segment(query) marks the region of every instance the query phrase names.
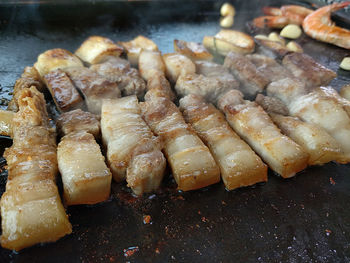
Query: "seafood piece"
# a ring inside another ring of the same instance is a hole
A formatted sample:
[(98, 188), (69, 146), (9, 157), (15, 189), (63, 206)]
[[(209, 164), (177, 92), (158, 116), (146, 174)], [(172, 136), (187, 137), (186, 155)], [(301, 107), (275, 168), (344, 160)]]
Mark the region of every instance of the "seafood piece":
[(156, 72), (148, 79), (147, 84), (147, 89), (148, 91), (145, 96), (145, 100), (147, 100), (149, 96), (152, 96), (165, 97), (172, 101), (174, 101), (176, 97), (172, 89), (171, 88), (170, 84), (162, 72)]
[(75, 55), (79, 57), (83, 61), (86, 63), (93, 64), (100, 63), (107, 59), (109, 56), (115, 57), (119, 57), (123, 51), (121, 47), (115, 44), (112, 40), (99, 36), (91, 36), (87, 38), (75, 52)]
[(35, 68), (36, 67), (25, 67), (25, 68), (20, 78), (16, 80), (16, 82), (13, 91), (13, 96), (11, 100), (8, 105), (8, 110), (10, 110), (16, 112), (18, 111), (18, 107), (17, 102), (21, 89), (22, 90), (26, 88), (30, 88), (32, 86), (36, 87), (37, 89), (38, 90), (42, 92), (45, 88), (40, 76), (38, 72)]
[(272, 28), (276, 28), (280, 29), (289, 24), (289, 20), (287, 17), (281, 16), (259, 16), (261, 17), (254, 18), (252, 24), (253, 22), (253, 25), (259, 28), (267, 28), (265, 27)]
[(64, 49), (56, 48), (58, 49), (54, 49), (48, 50), (38, 56), (37, 61), (34, 65), (34, 66), (39, 73), (42, 78), (51, 71), (59, 68), (63, 70), (70, 67), (83, 67), (83, 64), (81, 60), (76, 56), (70, 52)]
[(105, 159), (102, 154), (100, 147), (96, 142), (92, 134), (90, 134), (84, 131), (74, 132), (64, 136), (58, 145), (57, 152), (58, 165), (61, 176), (62, 176), (64, 201), (67, 205), (90, 204), (95, 204), (107, 200), (109, 197), (112, 177), (110, 172), (105, 163)]
[(35, 244), (46, 242), (53, 242), (66, 235), (71, 233), (71, 225), (68, 220), (68, 217), (61, 202), (55, 179), (57, 172), (57, 163), (55, 138), (55, 134), (50, 127), (45, 105), (44, 96), (34, 87), (21, 90), (18, 99), (19, 111), (14, 115), (12, 129), (13, 145), (5, 151), (4, 156), (7, 161), (9, 174), (5, 192), (1, 198), (1, 208), (2, 228), (1, 245), (5, 248), (17, 251)]
[(143, 51), (140, 53), (139, 60), (139, 65), (138, 63), (140, 73), (143, 79), (147, 81), (155, 72), (160, 72), (165, 74), (165, 66), (161, 53), (157, 51)]
[(71, 133), (75, 132), (84, 131), (93, 135), (97, 140), (100, 136), (100, 121), (98, 116), (89, 112), (82, 111), (81, 109), (71, 111), (67, 112), (60, 115), (56, 122), (56, 126), (59, 134), (62, 137)]
[(267, 16), (282, 16), (282, 12), (280, 8), (268, 6), (262, 8), (263, 13)]
[(259, 182), (267, 182), (267, 167), (255, 153), (231, 128), (225, 119), (224, 115), (211, 104), (207, 104), (201, 96), (190, 94), (180, 100), (180, 108), (183, 112), (186, 122), (190, 123), (202, 140), (207, 145), (220, 168), (221, 172), (221, 176), (225, 185), (226, 189), (231, 190), (240, 187), (252, 185)]
[(141, 116), (141, 110), (136, 96), (129, 96), (114, 100), (105, 100), (102, 107), (101, 126), (102, 136), (103, 142), (107, 149), (107, 161), (113, 175), (113, 179), (118, 182), (126, 179), (129, 187), (131, 187), (135, 194), (140, 195), (144, 192), (150, 192), (156, 190), (159, 186), (163, 177), (166, 164), (165, 159), (161, 151), (161, 146), (159, 138), (155, 137)]
[(325, 67), (317, 62), (311, 57), (303, 53), (298, 53), (294, 52), (285, 56), (282, 61), (283, 65), (299, 80), (305, 83), (306, 87), (313, 88), (311, 87), (316, 87), (328, 85), (337, 75), (335, 72)]
[(341, 96), (346, 99), (350, 101), (350, 84), (346, 84), (348, 85), (345, 85), (341, 88), (340, 93)]
[(307, 94), (293, 99), (288, 106), (291, 115), (298, 117), (307, 122), (316, 124), (322, 127), (341, 145), (344, 155), (339, 159), (336, 160), (341, 163), (346, 163), (350, 161), (350, 142), (348, 139), (350, 135), (350, 119), (343, 106), (336, 98), (332, 98), (319, 91), (315, 90)]
[(122, 46), (126, 51), (128, 60), (130, 62), (132, 66), (137, 66), (138, 64), (140, 54), (143, 50), (150, 51), (158, 51), (158, 47), (157, 46), (152, 40), (141, 35), (140, 35), (128, 42), (118, 42), (118, 44)]
[(9, 136), (10, 136), (12, 128), (11, 129), (12, 123), (12, 121), (15, 113), (11, 111), (1, 110), (0, 111), (0, 135)]
[(109, 57), (106, 61), (100, 64), (95, 64), (89, 67), (90, 69), (95, 71), (99, 74), (103, 76), (110, 81), (116, 82), (123, 96), (136, 95), (140, 99), (143, 97), (146, 90), (146, 85), (144, 81), (141, 77), (137, 69), (131, 67), (129, 62), (125, 59), (113, 57)]
[(219, 107), (225, 114), (227, 120), (236, 133), (249, 144), (253, 149), (269, 166), (273, 170), (284, 178), (288, 178), (293, 176), (298, 172), (306, 168), (309, 156), (301, 147), (289, 138), (281, 133), (272, 121), (267, 113), (258, 105), (254, 102), (244, 101), (243, 96), (238, 90), (231, 90), (220, 98), (218, 103)]
[(258, 45), (257, 46), (257, 53), (270, 57), (274, 59), (282, 59), (283, 57), (291, 52), (287, 47), (276, 41), (272, 41), (268, 39), (256, 38), (255, 36), (255, 41)]
[(112, 82), (108, 80), (104, 77), (98, 74), (94, 71), (87, 68), (81, 67), (71, 67), (64, 70), (68, 75), (72, 81), (75, 86), (80, 90), (83, 95), (85, 99), (86, 104), (89, 111), (95, 114), (100, 114), (103, 99), (112, 99), (120, 97), (120, 91), (116, 83)]
[(239, 80), (241, 84), (240, 89), (246, 96), (254, 96), (258, 93), (262, 92), (269, 81), (265, 76), (261, 74), (253, 63), (246, 57), (238, 53), (230, 52), (226, 57), (224, 62), (224, 66), (228, 68), (233, 75)]
[(58, 110), (63, 112), (75, 109), (84, 107), (84, 102), (78, 91), (77, 91), (72, 82), (66, 73), (59, 69), (57, 69), (52, 71), (45, 75), (43, 79), (46, 85), (49, 90), (56, 105)]
[(180, 75), (180, 74), (184, 74), (184, 75), (188, 74), (195, 73), (196, 69), (196, 67), (194, 63), (187, 57), (179, 53), (167, 53), (169, 54), (165, 54), (162, 56), (165, 66), (165, 70), (167, 78), (172, 82), (175, 83)]
[(223, 82), (218, 78), (214, 77), (207, 77), (203, 75), (195, 74), (189, 74), (185, 75), (180, 75), (176, 83), (175, 88), (177, 94), (181, 96), (185, 96), (189, 94), (196, 94), (205, 97), (209, 101), (215, 103), (218, 97), (228, 91), (232, 89), (232, 85), (227, 85), (227, 83)]
[(266, 78), (271, 82), (281, 80), (279, 79), (290, 78), (294, 76), (285, 68), (278, 63), (273, 59), (269, 57), (263, 55), (257, 54), (253, 54), (249, 55), (245, 55), (256, 67), (258, 71), (262, 73), (262, 75)]
[(205, 76), (210, 78), (211, 77), (216, 78), (221, 82), (223, 86), (228, 87), (232, 88), (230, 89), (235, 89), (239, 88), (239, 83), (229, 71), (227, 68), (222, 65), (213, 62), (207, 61), (195, 61), (196, 69), (197, 74), (201, 74)]
[(289, 19), (289, 23), (299, 25), (301, 25), (306, 17), (314, 11), (312, 10), (299, 5), (285, 5), (281, 7), (281, 11), (282, 15), (283, 16), (287, 17)]
[(310, 165), (321, 165), (339, 159), (342, 152), (341, 147), (336, 140), (321, 127), (314, 124), (305, 122), (295, 117), (286, 116), (288, 113), (285, 108), (286, 106), (277, 99), (273, 97), (269, 97), (259, 94), (256, 99), (256, 102), (264, 108), (269, 114), (274, 123), (280, 128), (282, 132), (293, 140), (303, 148), (310, 156), (308, 163)]
[(216, 183), (220, 181), (220, 171), (213, 158), (209, 150), (195, 133), (185, 122), (181, 113), (174, 103), (164, 97), (148, 96), (146, 101), (141, 106), (143, 117), (154, 133), (159, 136), (164, 143), (164, 151), (172, 170), (173, 175), (178, 185), (178, 189), (185, 191), (194, 190)]
[(335, 45), (346, 49), (350, 49), (350, 30), (336, 26), (334, 24), (331, 20), (331, 13), (335, 11), (346, 7), (350, 5), (349, 0), (348, 2), (336, 3), (322, 7), (313, 12), (307, 16), (304, 20), (302, 25), (305, 33), (309, 36), (317, 40)]
[(174, 39), (174, 48), (175, 52), (177, 52), (188, 57), (193, 61), (201, 60), (205, 60), (209, 61), (213, 60), (213, 55), (200, 43), (192, 42), (188, 42), (181, 40)]

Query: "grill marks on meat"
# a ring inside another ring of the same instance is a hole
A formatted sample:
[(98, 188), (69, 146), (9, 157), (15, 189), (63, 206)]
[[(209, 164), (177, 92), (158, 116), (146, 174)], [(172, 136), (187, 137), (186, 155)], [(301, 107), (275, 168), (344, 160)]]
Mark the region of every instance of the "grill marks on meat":
[(293, 52), (293, 53), (287, 55), (283, 58), (282, 62), (285, 67), (290, 70), (290, 71), (296, 78), (301, 80), (307, 87), (317, 87), (327, 85), (336, 77), (336, 73), (320, 64), (316, 62), (316, 61), (306, 54)]
[(146, 90), (146, 85), (144, 81), (141, 77), (139, 73), (136, 69), (131, 67), (129, 62), (127, 60), (120, 58), (111, 57), (106, 61), (102, 63), (90, 66), (90, 69), (96, 72), (107, 79), (112, 82), (116, 82), (123, 96), (136, 95), (140, 99), (143, 97)]
[(255, 97), (256, 93), (261, 93), (269, 82), (269, 81), (263, 74), (259, 72), (257, 68), (248, 58), (241, 54), (230, 52), (226, 57), (224, 62), (224, 66), (228, 68), (233, 75), (239, 80), (241, 85), (240, 89), (246, 96), (251, 97)]
[(221, 170), (221, 175), (226, 188), (230, 190), (240, 187), (252, 185), (260, 182), (267, 181), (267, 167), (255, 153), (230, 127), (225, 119), (224, 115), (211, 104), (207, 104), (202, 97), (192, 94), (185, 97), (180, 100), (180, 107), (182, 110), (186, 121), (192, 126), (203, 141), (209, 148)]
[(159, 136), (164, 143), (164, 151), (173, 173), (175, 179), (178, 185), (178, 189), (185, 191), (198, 189), (218, 182), (220, 179), (220, 171), (208, 149), (196, 134), (184, 120), (181, 113), (174, 103), (165, 97), (147, 96), (146, 102), (142, 103), (142, 114), (145, 120), (155, 134)]
[[(243, 96), (238, 90), (232, 90), (221, 98), (218, 104), (220, 108), (225, 114), (228, 121), (233, 129), (254, 149), (269, 166), (273, 170), (285, 178), (293, 176), (298, 172), (306, 168), (309, 156), (301, 147), (289, 138), (281, 133), (264, 110), (254, 102), (244, 101)], [(240, 100), (239, 100), (235, 97), (240, 97)], [(238, 104), (233, 104), (234, 101)]]
[(1, 244), (4, 248), (18, 250), (38, 243), (55, 241), (67, 234), (71, 233), (71, 226), (60, 199), (59, 193), (55, 183), (55, 179), (57, 172), (57, 163), (55, 138), (55, 134), (49, 125), (45, 102), (43, 95), (34, 87), (20, 91), (18, 98), (19, 110), (14, 117), (12, 128), (13, 145), (5, 151), (4, 156), (7, 160), (9, 176), (6, 186), (6, 190), (1, 199), (2, 233), (1, 240)]
[(83, 108), (84, 106), (83, 98), (81, 97), (79, 93), (76, 89), (68, 76), (64, 71), (59, 69), (52, 71), (44, 76), (44, 81), (51, 94), (54, 101), (58, 109), (63, 112), (71, 110), (78, 108)]
[(148, 79), (147, 84), (147, 90), (148, 90), (145, 96), (145, 100), (151, 99), (149, 98), (153, 96), (160, 97), (164, 97), (172, 101), (174, 101), (176, 97), (176, 96), (171, 88), (170, 84), (162, 72), (156, 72)]
[(120, 91), (116, 83), (110, 81), (100, 75), (94, 71), (87, 68), (81, 67), (72, 67), (65, 70), (75, 86), (80, 90), (83, 95), (85, 99), (86, 104), (89, 111), (95, 114), (100, 114), (103, 99), (113, 99), (121, 97)]
[(165, 159), (161, 151), (161, 145), (159, 138), (155, 137), (141, 116), (141, 110), (136, 96), (129, 96), (115, 100), (105, 100), (102, 107), (101, 126), (102, 136), (103, 142), (107, 149), (107, 161), (113, 175), (114, 180), (118, 182), (126, 179), (129, 187), (133, 190), (135, 194), (140, 195), (144, 192), (151, 192), (158, 188), (163, 177), (166, 164)]

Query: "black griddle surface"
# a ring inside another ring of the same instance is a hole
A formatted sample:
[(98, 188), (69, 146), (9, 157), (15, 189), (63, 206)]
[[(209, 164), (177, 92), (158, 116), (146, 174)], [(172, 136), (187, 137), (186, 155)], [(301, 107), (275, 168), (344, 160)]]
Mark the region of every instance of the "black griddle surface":
[[(178, 192), (172, 178), (168, 174), (159, 192), (139, 198), (133, 197), (125, 185), (113, 183), (111, 198), (107, 202), (93, 206), (75, 206), (67, 209), (73, 228), (73, 233), (52, 244), (38, 245), (16, 253), (0, 248), (0, 262), (217, 262), (350, 262), (350, 166), (330, 163), (321, 167), (310, 167), (293, 178), (283, 179), (270, 172), (268, 183), (227, 192), (222, 183), (193, 192)], [(149, 37), (157, 43), (163, 53), (172, 52), (174, 38), (201, 42), (204, 35), (213, 35), (220, 29), (218, 23), (218, 10), (223, 2), (205, 1), (160, 1), (156, 2), (142, 1), (127, 2), (109, 1), (82, 3), (83, 2), (56, 4), (49, 3), (40, 5), (12, 4), (0, 5), (0, 81), (2, 89), (0, 98), (9, 98), (14, 83), (27, 65), (32, 65), (39, 54), (48, 49), (59, 47), (74, 51), (87, 36), (100, 35), (116, 40), (128, 40), (139, 34)], [(345, 50), (315, 41), (305, 36), (298, 40), (303, 46), (306, 53), (338, 73), (338, 78), (331, 83), (337, 89), (350, 81), (350, 73), (337, 69), (341, 59), (350, 52)], [(237, 13), (235, 28), (243, 30), (246, 21), (257, 15), (264, 1), (236, 1)], [(6, 169), (0, 175), (0, 194), (5, 190), (6, 174)], [(11, 140), (0, 137), (0, 151), (11, 145)], [(151, 224), (143, 224), (144, 215), (151, 215)], [(3, 168), (3, 158), (0, 163)]]

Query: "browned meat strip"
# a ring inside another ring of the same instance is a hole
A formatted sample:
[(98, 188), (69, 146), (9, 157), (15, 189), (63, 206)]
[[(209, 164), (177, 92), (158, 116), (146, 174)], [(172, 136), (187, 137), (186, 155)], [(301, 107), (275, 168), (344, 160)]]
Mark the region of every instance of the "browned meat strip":
[(88, 110), (93, 113), (100, 114), (103, 99), (114, 99), (120, 97), (120, 91), (117, 84), (108, 80), (94, 71), (90, 69), (82, 67), (72, 67), (64, 69), (66, 73), (67, 72), (73, 83), (82, 93), (84, 95)]
[(106, 62), (99, 64), (93, 64), (90, 68), (106, 78), (111, 81), (117, 83), (120, 90), (124, 96), (132, 95), (136, 95), (140, 98), (142, 98), (144, 94), (146, 89), (146, 85), (144, 81), (141, 77), (139, 73), (136, 69), (131, 67), (129, 62), (125, 59), (114, 57), (110, 57)]
[(240, 89), (244, 94), (244, 95), (252, 97), (259, 93), (263, 91), (265, 87), (270, 81), (261, 73), (260, 73), (256, 67), (248, 58), (241, 54), (230, 52), (226, 57), (224, 62), (224, 66), (228, 68), (235, 77), (239, 80), (241, 84)]
[(52, 71), (44, 76), (44, 81), (51, 94), (54, 101), (57, 107), (61, 111), (67, 111), (78, 108), (83, 108), (84, 104), (83, 99), (79, 93), (76, 89), (68, 76), (65, 72), (60, 69), (55, 69), (57, 70)]
[(281, 59), (286, 55), (291, 52), (290, 50), (280, 43), (276, 41), (267, 40), (263, 39), (256, 39), (255, 37), (255, 40), (257, 44), (257, 53), (270, 57), (274, 59)]
[(314, 59), (307, 55), (302, 53), (292, 53), (285, 56), (282, 62), (285, 67), (290, 70), (295, 77), (305, 83), (306, 87), (317, 87), (327, 85), (336, 77), (336, 73), (320, 64), (314, 60)]

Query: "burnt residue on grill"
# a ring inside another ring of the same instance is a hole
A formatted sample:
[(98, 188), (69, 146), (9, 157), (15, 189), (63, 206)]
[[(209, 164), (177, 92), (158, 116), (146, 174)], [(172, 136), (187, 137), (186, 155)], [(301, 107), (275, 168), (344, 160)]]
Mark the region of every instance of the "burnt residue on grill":
[[(72, 206), (67, 209), (74, 232), (55, 243), (35, 246), (16, 253), (0, 248), (0, 262), (218, 262), (350, 262), (350, 214), (349, 210), (350, 196), (350, 166), (330, 163), (321, 167), (310, 167), (291, 179), (283, 179), (270, 172), (268, 183), (227, 192), (221, 183), (200, 190), (189, 192), (176, 191), (176, 184), (168, 170), (160, 189), (156, 192), (137, 199), (125, 185), (113, 183), (111, 196), (108, 201), (94, 206)], [(219, 29), (219, 9), (223, 1), (198, 1), (194, 3), (186, 1), (139, 1), (122, 2), (106, 1), (77, 1), (70, 3), (63, 1), (59, 3), (48, 0), (30, 4), (0, 4), (0, 78), (2, 89), (0, 96), (8, 98), (16, 79), (20, 76), (25, 66), (33, 64), (39, 54), (48, 49), (59, 47), (74, 51), (87, 36), (100, 35), (116, 40), (126, 41), (141, 33), (153, 39), (164, 53), (172, 52), (174, 38), (201, 42), (204, 35), (214, 35)], [(338, 78), (331, 83), (337, 89), (350, 80), (349, 72), (338, 70), (338, 64), (348, 51), (318, 42), (304, 36), (299, 40), (305, 51), (323, 64), (338, 72)], [(232, 2), (237, 9), (234, 29), (245, 30), (246, 21), (260, 15), (260, 6), (267, 5), (266, 1), (239, 1)], [(4, 168), (5, 160), (1, 158), (0, 195), (4, 191), (7, 173)], [(1, 151), (10, 146), (11, 140), (0, 136)], [(53, 107), (49, 107), (52, 118), (57, 113)], [(281, 1), (271, 1), (272, 5), (281, 6)], [(145, 216), (149, 216), (151, 223), (145, 225)], [(286, 1), (282, 4), (296, 2)]]

